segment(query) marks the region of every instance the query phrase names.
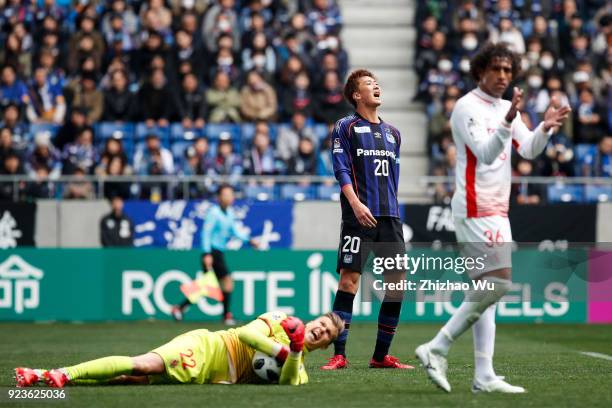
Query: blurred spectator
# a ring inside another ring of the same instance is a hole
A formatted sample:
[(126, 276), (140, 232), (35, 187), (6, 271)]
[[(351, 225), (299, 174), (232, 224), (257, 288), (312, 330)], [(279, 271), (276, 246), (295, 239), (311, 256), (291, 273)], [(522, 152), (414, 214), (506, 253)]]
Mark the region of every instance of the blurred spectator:
[(6, 158), (7, 157), (12, 154), (20, 154), (13, 140), (13, 137), (11, 129), (6, 127), (0, 128), (0, 167), (2, 166)]
[(522, 33), (515, 26), (513, 20), (507, 17), (502, 17), (499, 21), (498, 30), (494, 32), (493, 38), (499, 42), (506, 43), (511, 50), (521, 55), (525, 53), (526, 48), (524, 39)]
[(91, 126), (96, 123), (101, 119), (104, 109), (104, 97), (102, 92), (96, 88), (96, 77), (93, 71), (83, 71), (79, 78), (70, 82), (67, 87), (72, 94), (72, 103), (71, 105), (73, 109), (83, 109), (86, 113), (86, 123)]
[(133, 222), (123, 213), (124, 203), (123, 198), (119, 196), (115, 196), (110, 199), (111, 212), (105, 216), (100, 221), (100, 242), (103, 247), (133, 247), (134, 227)]
[(175, 45), (173, 53), (174, 61), (174, 66), (179, 67), (184, 63), (189, 63), (193, 68), (198, 77), (201, 77), (204, 73), (201, 69), (204, 58), (204, 54), (200, 48), (196, 48), (193, 38), (187, 31), (180, 29), (175, 32)]
[(419, 53), (419, 57), (415, 61), (415, 69), (420, 76), (424, 76), (429, 70), (437, 66), (438, 61), (446, 52), (446, 34), (441, 31), (434, 31), (431, 35), (430, 43), (429, 47), (424, 49)]
[(450, 118), (456, 102), (456, 98), (447, 96), (444, 100), (443, 109), (433, 115), (429, 123), (429, 127), (428, 131), (429, 137), (428, 144), (429, 150), (434, 160), (441, 160), (445, 149), (443, 140), (446, 139), (452, 138), (451, 133)]
[(310, 89), (310, 80), (306, 71), (302, 71), (295, 76), (293, 82), (289, 87), (285, 88), (282, 97), (282, 101), (281, 105), (282, 109), (282, 113), (281, 117), (286, 120), (292, 117), (296, 112), (300, 112), (307, 116), (311, 116), (313, 112), (313, 98)]
[[(434, 176), (441, 176), (452, 177), (455, 175), (456, 155), (456, 146), (453, 144), (449, 144), (446, 148), (443, 160), (434, 168), (433, 173)], [(454, 192), (454, 182), (439, 182), (434, 184), (433, 189), (433, 194), (434, 202), (438, 204), (442, 204), (446, 205), (450, 204), (450, 201)]]
[(19, 106), (14, 103), (10, 103), (5, 106), (2, 116), (2, 122), (0, 122), (0, 127), (5, 127), (11, 130), (13, 137), (13, 141), (17, 144), (22, 145), (26, 144), (26, 138), (28, 131), (26, 124), (21, 120)]
[(165, 7), (164, 0), (146, 0), (140, 8), (140, 17), (141, 25), (149, 30), (157, 32), (167, 37), (169, 36), (171, 32), (172, 14), (169, 9)]
[(52, 86), (47, 79), (47, 71), (44, 67), (39, 67), (35, 70), (33, 80), (28, 95), (28, 103), (26, 113), (30, 123), (52, 123), (59, 124), (63, 123), (66, 111), (66, 103), (60, 88)]
[(24, 52), (24, 51), (21, 40), (15, 32), (11, 32), (6, 38), (5, 46), (0, 51), (0, 65), (4, 65), (11, 66), (16, 69), (19, 73), (25, 77), (29, 77), (31, 75), (32, 61), (32, 52)]
[[(16, 152), (9, 152), (3, 159), (2, 163), (0, 163), (0, 175), (9, 176), (24, 175), (24, 172), (20, 157), (18, 156)], [(15, 198), (19, 199), (24, 188), (26, 187), (24, 181), (16, 183), (12, 181), (4, 181), (0, 183), (0, 200), (12, 200)]]
[(567, 136), (561, 132), (560, 132), (554, 134), (550, 139), (542, 157), (543, 165), (539, 173), (543, 176), (568, 177), (574, 176), (574, 153), (571, 142)]
[(237, 89), (231, 86), (230, 79), (226, 73), (222, 72), (218, 72), (215, 77), (214, 82), (212, 87), (206, 91), (206, 99), (209, 109), (209, 122), (213, 123), (230, 122), (238, 123), (241, 121), (240, 112), (240, 95)]
[(203, 90), (200, 86), (196, 75), (191, 73), (186, 75), (185, 75), (182, 81), (181, 88), (178, 100), (178, 106), (179, 116), (182, 122), (183, 127), (189, 129), (194, 128), (202, 128), (205, 123), (205, 119), (207, 112), (206, 98)]
[(111, 84), (110, 89), (104, 91), (104, 107), (103, 120), (115, 122), (126, 122), (135, 119), (138, 102), (136, 95), (131, 92), (128, 88), (128, 79), (124, 70), (116, 70), (111, 75)]
[(303, 137), (299, 141), (297, 154), (294, 155), (290, 158), (287, 166), (289, 175), (316, 175), (317, 171), (317, 156), (313, 140), (307, 137)]
[(94, 172), (99, 175), (108, 175), (110, 171), (109, 169), (111, 161), (115, 158), (120, 158), (122, 165), (122, 171), (116, 175), (125, 174), (131, 174), (131, 169), (127, 164), (128, 161), (121, 138), (112, 137), (106, 140), (104, 148), (100, 155), (100, 159)]
[(240, 70), (237, 65), (237, 60), (232, 50), (224, 47), (225, 48), (220, 48), (216, 55), (214, 62), (210, 70), (209, 74), (209, 78), (215, 78), (218, 72), (223, 72), (227, 74), (232, 82), (238, 81), (241, 74)]
[(141, 110), (141, 117), (145, 122), (148, 127), (159, 126), (164, 127), (169, 125), (169, 121), (174, 117), (174, 110), (175, 96), (169, 86), (165, 75), (163, 69), (155, 69), (151, 74), (149, 80), (141, 89), (138, 96)]
[(221, 34), (229, 34), (233, 37), (236, 48), (240, 42), (240, 35), (238, 21), (238, 17), (234, 9), (235, 0), (219, 0), (215, 5), (211, 6), (204, 17), (202, 25), (202, 37), (209, 51), (212, 52), (217, 52), (216, 41)]
[(252, 147), (245, 153), (245, 162), (244, 166), (246, 174), (253, 175), (274, 175), (279, 174), (283, 171), (283, 166), (281, 162), (277, 157), (270, 143), (269, 131), (267, 125), (266, 126), (257, 127), (252, 143)]
[(159, 136), (155, 134), (148, 134), (145, 140), (144, 146), (137, 150), (134, 156), (134, 173), (141, 175), (168, 175), (174, 173), (174, 162), (173, 157), (170, 151), (162, 146)]
[(102, 31), (108, 40), (109, 36), (109, 33), (114, 31), (112, 21), (115, 16), (120, 16), (122, 20), (122, 30), (131, 36), (137, 34), (138, 26), (138, 18), (125, 0), (110, 0), (110, 10), (106, 13), (102, 19)]
[(56, 147), (61, 151), (63, 151), (64, 146), (75, 141), (77, 136), (87, 125), (87, 120), (85, 110), (81, 108), (77, 108), (72, 110), (69, 121), (68, 121), (59, 129), (53, 142)]
[(33, 177), (34, 181), (27, 182), (24, 191), (24, 195), (29, 199), (49, 199), (55, 197), (55, 184), (50, 181), (50, 168), (44, 165), (40, 165), (34, 169)]
[(27, 88), (23, 82), (17, 78), (17, 75), (14, 67), (10, 65), (5, 65), (2, 69), (1, 73), (0, 92), (0, 103), (5, 106), (9, 103), (13, 103), (19, 106), (28, 102), (27, 93)]
[(237, 180), (237, 176), (241, 175), (243, 170), (241, 157), (234, 153), (230, 134), (226, 132), (222, 132), (219, 137), (219, 140), (217, 148), (217, 153), (212, 162), (212, 165), (208, 172), (209, 175), (214, 176), (229, 176), (230, 178), (229, 184), (236, 184)]
[(62, 154), (63, 167), (62, 172), (68, 175), (72, 174), (79, 169), (84, 171), (87, 174), (92, 174), (98, 158), (96, 149), (93, 145), (94, 134), (92, 128), (86, 127), (79, 133), (75, 142), (67, 144), (64, 148)]
[(587, 88), (580, 92), (578, 105), (574, 108), (574, 131), (576, 143), (597, 143), (607, 130), (607, 114), (604, 108), (596, 101), (592, 91)]
[(30, 177), (36, 177), (38, 170), (44, 168), (48, 176), (55, 178), (61, 174), (61, 156), (59, 151), (51, 143), (51, 134), (47, 131), (36, 133), (34, 139), (34, 143), (27, 156), (27, 160), (25, 164), (26, 171)]
[(276, 93), (272, 87), (264, 80), (260, 74), (255, 71), (250, 71), (247, 76), (246, 83), (241, 90), (240, 95), (240, 108), (243, 118), (248, 121), (263, 120), (272, 120), (276, 117), (277, 109), (277, 100)]
[[(514, 202), (522, 205), (526, 204), (533, 205), (541, 204), (543, 196), (542, 185), (532, 183), (523, 182), (512, 185), (512, 197)], [(520, 157), (517, 162), (513, 172), (516, 177), (531, 177), (536, 175), (534, 169), (533, 163), (530, 161)]]
[[(317, 176), (326, 176), (330, 177), (334, 176), (334, 173), (332, 159), (332, 143), (331, 136), (327, 136), (323, 141), (320, 146), (317, 166)], [(330, 183), (334, 183), (331, 180)]]
[(94, 199), (94, 189), (93, 184), (89, 181), (85, 179), (86, 170), (77, 166), (72, 174), (75, 179), (66, 184), (64, 188), (64, 192), (63, 197), (67, 199)]
[(320, 38), (330, 34), (338, 34), (341, 28), (342, 21), (339, 9), (331, 0), (313, 0), (313, 7), (307, 14), (310, 27), (316, 36)]
[(306, 125), (306, 116), (300, 111), (296, 111), (292, 117), (290, 126), (281, 126), (276, 139), (276, 151), (280, 159), (287, 162), (298, 152), (298, 146), (300, 139), (305, 138), (311, 139), (314, 148), (317, 145), (316, 136), (312, 128)]
[(251, 70), (256, 70), (269, 81), (272, 79), (275, 73), (277, 64), (275, 51), (271, 45), (269, 45), (266, 36), (263, 32), (258, 32), (253, 36), (252, 40), (242, 52), (242, 67), (245, 73)]
[(344, 116), (349, 112), (350, 108), (343, 96), (343, 84), (341, 83), (337, 73), (333, 71), (327, 71), (324, 76), (323, 87), (315, 97), (316, 102), (315, 106), (314, 115), (315, 119), (326, 124), (334, 123), (339, 118)]
[(117, 13), (107, 14), (109, 25), (107, 30), (103, 32), (105, 37), (106, 43), (110, 46), (114, 47), (117, 46), (119, 51), (131, 51), (136, 48), (136, 42), (133, 36), (134, 33), (130, 31), (129, 27), (127, 27), (124, 21), (124, 15)]
[(584, 157), (582, 165), (582, 175), (586, 177), (612, 177), (612, 135), (609, 134), (601, 138), (596, 151), (588, 154)]
[[(110, 157), (108, 163), (101, 171), (100, 176), (107, 176), (116, 177), (130, 175), (129, 168), (126, 161), (123, 156), (116, 155)], [(103, 187), (104, 189), (104, 197), (108, 199), (118, 196), (125, 199), (130, 198), (130, 183), (118, 181), (104, 181)]]
[(101, 69), (105, 46), (104, 40), (100, 32), (95, 29), (96, 22), (95, 19), (85, 15), (80, 21), (80, 30), (73, 34), (70, 38), (68, 46), (69, 51), (68, 58), (68, 68), (71, 73), (75, 73), (86, 58), (92, 58), (94, 63), (94, 69), (97, 73)]
[(209, 146), (208, 139), (201, 137), (195, 140), (192, 145), (186, 148), (183, 153), (183, 159), (179, 173), (185, 175), (200, 175), (207, 174), (212, 165), (209, 155)]

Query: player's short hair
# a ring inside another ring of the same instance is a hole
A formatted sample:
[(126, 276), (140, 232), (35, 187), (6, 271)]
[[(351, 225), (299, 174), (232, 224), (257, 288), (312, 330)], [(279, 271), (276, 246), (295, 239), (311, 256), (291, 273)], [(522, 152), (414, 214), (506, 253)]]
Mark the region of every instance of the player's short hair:
[(375, 78), (374, 74), (370, 71), (365, 69), (357, 69), (351, 73), (347, 79), (343, 90), (343, 94), (347, 101), (354, 107), (356, 107), (356, 102), (353, 97), (353, 93), (357, 91), (359, 83), (359, 79), (363, 77), (368, 76)]
[(337, 314), (333, 312), (329, 312), (325, 314), (322, 316), (330, 319), (335, 327), (337, 328), (337, 337), (341, 334), (345, 327), (345, 324), (341, 317)]
[(473, 79), (478, 83), (482, 77), (482, 76), (491, 63), (496, 58), (506, 58), (510, 60), (512, 67), (512, 75), (514, 80), (519, 76), (521, 68), (521, 61), (519, 55), (508, 48), (507, 44), (501, 43), (486, 43), (483, 47), (470, 61), (470, 73)]
[(233, 187), (230, 184), (224, 183), (218, 186), (216, 193), (219, 197), (223, 191), (223, 190), (228, 189), (232, 189), (230, 190), (234, 191)]

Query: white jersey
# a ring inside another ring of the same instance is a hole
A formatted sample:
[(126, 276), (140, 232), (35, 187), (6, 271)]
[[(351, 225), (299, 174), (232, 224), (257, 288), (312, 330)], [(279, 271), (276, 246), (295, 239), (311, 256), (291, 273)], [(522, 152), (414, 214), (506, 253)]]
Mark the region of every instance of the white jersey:
[(511, 184), (511, 151), (513, 145), (522, 157), (529, 159), (535, 158), (543, 151), (552, 132), (546, 133), (541, 123), (532, 133), (518, 115), (509, 125), (505, 121), (505, 117), (511, 105), (510, 101), (495, 98), (477, 88), (458, 100), (450, 119), (453, 138), (457, 149), (456, 166), (455, 170), (456, 184), (452, 202), (453, 216), (459, 218), (473, 218), (497, 215), (507, 217)]

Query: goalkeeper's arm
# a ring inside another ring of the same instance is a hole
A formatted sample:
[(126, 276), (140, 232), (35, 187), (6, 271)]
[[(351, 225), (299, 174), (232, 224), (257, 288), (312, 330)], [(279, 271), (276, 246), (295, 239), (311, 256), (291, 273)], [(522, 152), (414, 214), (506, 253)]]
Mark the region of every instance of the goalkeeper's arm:
[(274, 341), (270, 338), (268, 336), (270, 329), (266, 322), (260, 319), (256, 319), (248, 324), (237, 329), (236, 329), (239, 340), (251, 347), (272, 357), (276, 358), (280, 363), (284, 363), (289, 353), (288, 347)]
[(308, 378), (304, 370), (302, 370), (303, 376), (300, 375), (300, 369), (303, 346), (304, 347), (305, 327), (301, 320), (295, 317), (288, 317), (280, 323), (290, 340), (290, 352), (288, 357), (282, 368), (279, 380), (279, 384), (284, 385), (298, 385), (308, 383)]

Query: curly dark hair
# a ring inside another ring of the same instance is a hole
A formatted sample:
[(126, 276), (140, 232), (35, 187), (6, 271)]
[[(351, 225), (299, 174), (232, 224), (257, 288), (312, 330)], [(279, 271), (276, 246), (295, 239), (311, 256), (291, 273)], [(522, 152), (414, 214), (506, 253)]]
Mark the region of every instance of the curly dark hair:
[(470, 73), (473, 79), (478, 82), (494, 58), (506, 58), (510, 60), (512, 67), (512, 78), (516, 79), (519, 75), (521, 71), (521, 63), (520, 56), (516, 53), (509, 49), (507, 45), (502, 43), (486, 43), (481, 49), (470, 61)]
[(353, 97), (353, 93), (357, 91), (359, 83), (358, 80), (362, 77), (368, 76), (375, 79), (374, 74), (368, 70), (364, 69), (357, 69), (350, 74), (345, 84), (343, 92), (344, 96), (348, 102), (350, 102), (353, 107), (356, 107), (356, 102)]

